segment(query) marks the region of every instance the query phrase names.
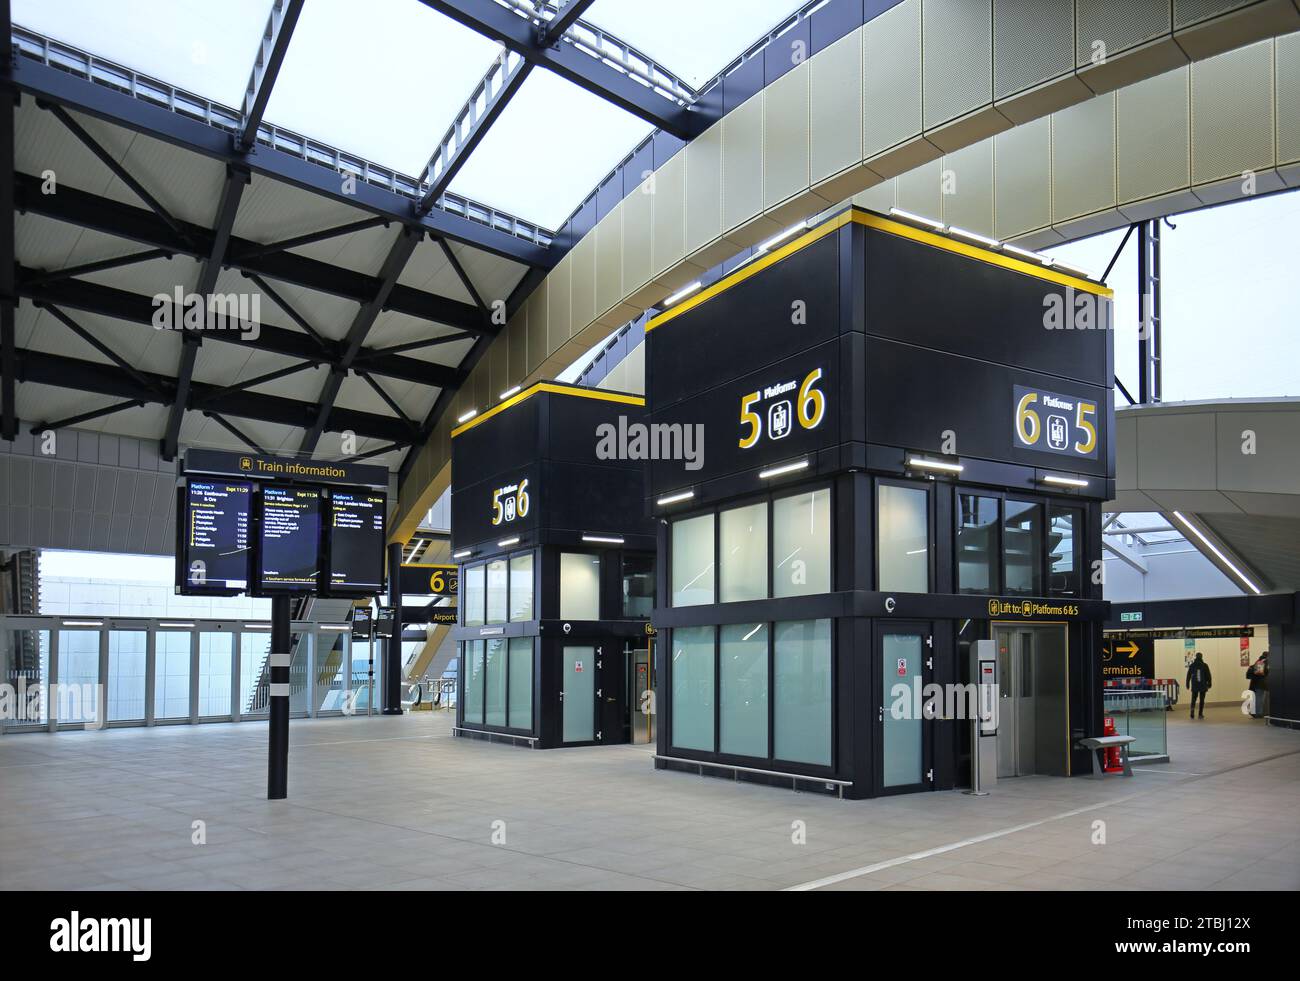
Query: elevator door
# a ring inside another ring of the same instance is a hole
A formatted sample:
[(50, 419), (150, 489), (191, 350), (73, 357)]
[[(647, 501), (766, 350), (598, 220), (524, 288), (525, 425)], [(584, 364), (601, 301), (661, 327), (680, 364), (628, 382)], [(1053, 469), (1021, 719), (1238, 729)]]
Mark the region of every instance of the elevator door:
[(1038, 774), (1066, 775), (1068, 771), (1068, 736), (1066, 720), (1066, 632), (1063, 626), (1050, 625), (1032, 626), (996, 624), (994, 634), (999, 658), (1000, 692), (998, 711), (998, 777), (1007, 777)]
[(567, 743), (587, 743), (595, 740), (597, 653), (595, 646), (577, 645), (565, 645), (562, 650), (562, 742)]

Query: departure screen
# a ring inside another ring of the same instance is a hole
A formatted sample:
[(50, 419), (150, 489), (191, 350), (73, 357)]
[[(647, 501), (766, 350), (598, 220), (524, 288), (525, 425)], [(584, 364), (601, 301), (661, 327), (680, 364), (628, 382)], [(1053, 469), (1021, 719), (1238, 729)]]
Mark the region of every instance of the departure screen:
[(187, 482), (185, 515), (181, 541), (183, 568), (180, 578), (182, 593), (244, 591), (248, 586), (250, 554), (249, 527), (251, 484), (244, 482), (202, 480), (191, 479)]
[(379, 593), (383, 589), (386, 495), (377, 492), (332, 490), (329, 533), (329, 587), (331, 591), (359, 593), (369, 595)]
[(316, 589), (318, 579), (320, 532), (320, 496), (318, 491), (298, 488), (278, 488), (267, 486), (262, 490), (261, 557), (261, 587), (271, 591), (307, 591)]

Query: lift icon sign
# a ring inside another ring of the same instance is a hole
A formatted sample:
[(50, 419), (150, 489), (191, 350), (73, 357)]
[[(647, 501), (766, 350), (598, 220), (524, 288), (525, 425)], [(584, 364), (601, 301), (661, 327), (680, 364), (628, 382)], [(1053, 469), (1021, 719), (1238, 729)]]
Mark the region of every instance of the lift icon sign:
[(791, 430), (791, 403), (787, 400), (782, 400), (772, 405), (769, 410), (768, 419), (768, 427), (770, 438), (774, 439), (780, 439), (788, 435)]
[(1068, 442), (1068, 422), (1064, 416), (1056, 415), (1050, 415), (1047, 420), (1047, 440), (1050, 447), (1055, 450), (1066, 450)]

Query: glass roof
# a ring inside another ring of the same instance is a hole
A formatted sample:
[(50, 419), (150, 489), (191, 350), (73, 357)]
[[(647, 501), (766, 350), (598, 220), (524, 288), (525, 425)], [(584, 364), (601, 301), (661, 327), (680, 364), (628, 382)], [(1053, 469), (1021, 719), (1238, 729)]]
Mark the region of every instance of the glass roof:
[(642, 0), (596, 0), (583, 19), (631, 44), (697, 89), (714, 76), (749, 45), (806, 4), (807, 0), (660, 0), (649, 6)]
[(124, 3), (101, 0), (12, 0), (12, 22), (227, 106), (240, 107), (259, 45), (272, 5), (271, 0), (134, 0)]
[[(305, 4), (267, 108), (266, 121), (417, 178), (457, 113), (499, 53), (500, 46), (415, 0), (369, 0), (361, 5), (337, 0)], [(533, 72), (452, 184), (452, 191), (555, 230), (598, 183), (653, 127), (541, 68)], [(12, 0), (14, 23), (233, 108), (240, 108), (272, 0), (135, 0)], [(798, 0), (597, 0), (583, 19), (614, 34), (696, 88), (710, 79), (748, 46), (805, 3)]]
[(555, 230), (626, 154), (655, 127), (546, 70), (538, 68), (531, 73), (453, 181), (450, 190)]

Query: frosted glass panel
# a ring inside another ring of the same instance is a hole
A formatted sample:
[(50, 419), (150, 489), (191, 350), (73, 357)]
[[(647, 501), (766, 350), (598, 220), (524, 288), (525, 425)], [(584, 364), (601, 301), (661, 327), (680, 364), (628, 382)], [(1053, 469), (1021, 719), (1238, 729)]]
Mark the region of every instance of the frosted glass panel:
[(470, 626), (482, 625), (484, 621), (485, 603), (485, 570), (482, 564), (466, 567), (464, 576), (462, 593), (464, 606), (464, 624)]
[(190, 717), (190, 702), (191, 632), (159, 630), (156, 634), (154, 716), (157, 720), (186, 718)]
[(527, 552), (510, 557), (509, 561), (510, 597), (510, 621), (530, 621), (534, 615), (533, 553)]
[(776, 759), (828, 766), (832, 763), (831, 684), (831, 657), (830, 620), (778, 622), (774, 628), (774, 754)]
[(877, 522), (879, 577), (878, 589), (883, 591), (929, 592), (929, 559), (928, 492), (923, 489), (882, 484), (878, 486), (878, 501)]
[(886, 694), (882, 726), (883, 786), (903, 786), (921, 783), (923, 778), (923, 745), (922, 720), (914, 710), (913, 686), (920, 679), (923, 644), (921, 636), (912, 634), (886, 634), (883, 639), (883, 690)]
[(594, 682), (596, 671), (595, 648), (590, 646), (570, 646), (563, 649), (562, 665), (563, 669), (563, 705), (562, 738), (565, 743), (593, 741), (595, 736), (594, 720), (595, 700)]
[(231, 692), (234, 634), (225, 632), (204, 631), (199, 634), (199, 668), (198, 715), (202, 718), (227, 716), (231, 714)]
[(109, 631), (108, 695), (108, 721), (136, 721), (145, 719), (146, 646), (147, 631)]
[(506, 641), (502, 639), (491, 639), (486, 642), (485, 686), (485, 724), (495, 726), (506, 726)]
[(487, 604), (486, 623), (502, 623), (507, 621), (507, 561), (503, 558), (488, 562), (486, 568), (486, 600)]
[(600, 556), (581, 553), (562, 553), (560, 557), (560, 619), (565, 620), (588, 620), (600, 620), (599, 599)]
[(764, 758), (768, 757), (768, 661), (767, 654), (768, 624), (740, 624), (721, 627), (719, 652), (720, 664), (720, 719), (719, 750), (723, 753)]
[(724, 511), (719, 514), (719, 582), (720, 602), (731, 602), (767, 598), (767, 559), (767, 502)]
[(98, 631), (78, 630), (60, 630), (59, 635), (58, 698), (53, 700), (52, 708), (59, 722), (91, 724), (103, 721), (99, 713), (98, 695), (99, 673), (99, 650), (100, 636)]
[(484, 666), (484, 641), (471, 641), (463, 644), (462, 661), (464, 676), (464, 693), (463, 720), (467, 723), (483, 724)]
[(830, 492), (828, 488), (776, 499), (773, 505), (773, 589), (775, 597), (802, 596), (831, 592)]
[(684, 606), (714, 603), (714, 515), (707, 514), (674, 522), (672, 528), (672, 606)]
[(532, 730), (533, 664), (533, 642), (531, 638), (512, 638), (509, 642), (509, 694), (508, 725), (512, 728)]
[(672, 633), (671, 664), (672, 690), (672, 745), (681, 748), (710, 751), (714, 749), (714, 628), (710, 627), (676, 628)]

